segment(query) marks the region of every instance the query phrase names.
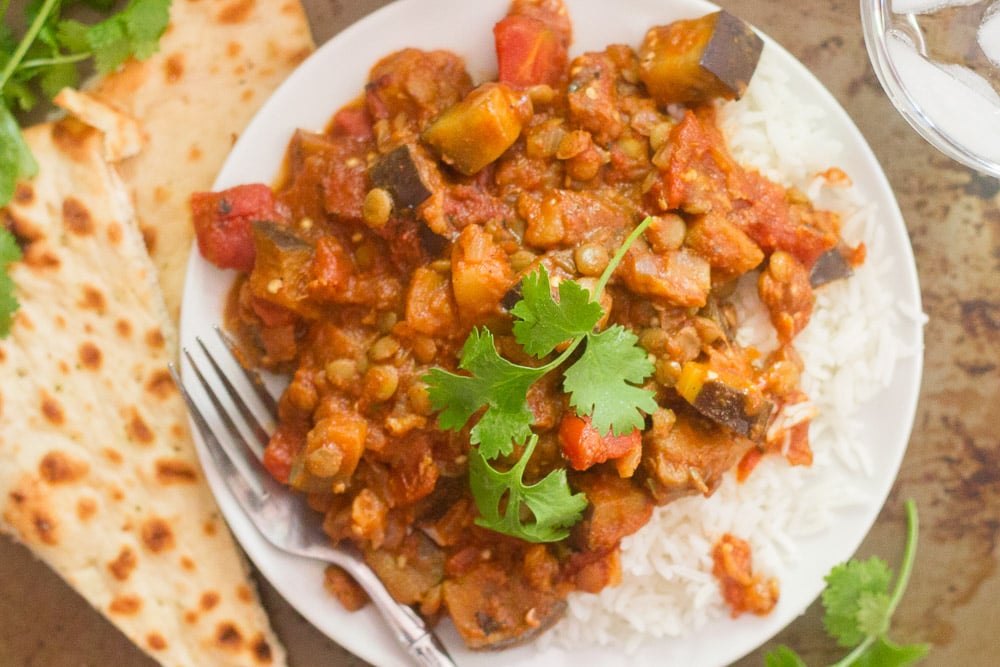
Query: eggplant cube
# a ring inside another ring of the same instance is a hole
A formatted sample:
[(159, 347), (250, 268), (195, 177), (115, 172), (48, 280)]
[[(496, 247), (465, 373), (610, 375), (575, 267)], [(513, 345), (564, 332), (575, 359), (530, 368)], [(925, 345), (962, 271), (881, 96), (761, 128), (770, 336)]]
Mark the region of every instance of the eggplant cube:
[(282, 225), (267, 221), (253, 221), (252, 226), (256, 256), (254, 268), (249, 278), (249, 286), (254, 296), (307, 316), (312, 313), (309, 298), (308, 280), (312, 273), (311, 266), (314, 256), (313, 246)]
[(653, 98), (661, 105), (678, 104), (695, 105), (704, 103), (716, 98), (739, 99), (743, 95), (756, 68), (764, 42), (748, 24), (723, 10), (697, 19), (682, 20), (663, 26), (651, 28), (646, 35), (640, 49), (640, 77)]
[(854, 273), (851, 266), (838, 249), (833, 248), (819, 256), (811, 269), (809, 278), (811, 287), (816, 288), (831, 282), (849, 277)]
[(407, 144), (402, 144), (379, 158), (369, 170), (369, 177), (373, 186), (384, 189), (391, 193), (394, 205), (399, 208), (408, 210), (416, 207), (432, 195), (432, 190), (423, 174), (414, 154), (415, 148)]
[(699, 412), (718, 424), (728, 428), (742, 436), (756, 442), (762, 439), (773, 407), (772, 403), (751, 387), (741, 387), (735, 382), (728, 382), (706, 366), (697, 362), (689, 361), (684, 364), (676, 386), (678, 393)]
[(436, 151), (443, 161), (463, 174), (471, 176), (501, 156), (517, 139), (524, 123), (531, 115), (531, 104), (526, 96), (516, 92), (504, 84), (486, 83), (473, 90), (461, 102), (445, 111), (423, 134), (422, 139)]

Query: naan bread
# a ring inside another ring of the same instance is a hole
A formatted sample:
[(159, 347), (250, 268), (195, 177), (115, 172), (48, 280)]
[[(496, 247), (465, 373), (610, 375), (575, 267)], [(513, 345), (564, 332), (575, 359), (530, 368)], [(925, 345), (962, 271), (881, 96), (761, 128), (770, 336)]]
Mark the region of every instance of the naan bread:
[[(247, 574), (247, 566), (225, 525), (199, 467), (182, 400), (168, 373), (173, 332), (127, 191), (105, 156), (106, 145), (121, 146), (122, 136), (106, 143), (104, 134), (71, 118), (30, 128), (24, 135), (41, 168), (35, 180), (19, 183), (13, 203), (0, 212), (0, 218), (26, 245), (23, 260), (10, 266), (21, 305), (8, 338), (0, 342), (0, 528), (25, 544), (147, 653), (167, 667), (189, 667), (285, 665), (284, 650), (274, 636)], [(82, 112), (98, 122), (115, 118), (99, 107)]]
[(120, 164), (120, 173), (134, 200), (139, 223), (158, 271), (168, 311), (177, 323), (187, 262), (194, 234), (188, 204), (191, 192), (209, 190), (235, 140), (265, 99), (314, 48), (307, 19), (298, 0), (174, 0), (171, 9), (171, 22), (160, 43), (160, 51), (144, 62), (130, 61), (120, 70), (96, 82), (90, 91), (140, 122), (149, 140), (141, 154)]

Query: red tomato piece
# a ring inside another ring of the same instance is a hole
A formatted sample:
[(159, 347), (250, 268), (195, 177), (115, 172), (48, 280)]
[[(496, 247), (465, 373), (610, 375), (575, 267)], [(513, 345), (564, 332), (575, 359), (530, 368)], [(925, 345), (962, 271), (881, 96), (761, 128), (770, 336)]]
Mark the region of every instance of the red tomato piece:
[(372, 118), (367, 109), (361, 106), (347, 107), (337, 112), (333, 119), (331, 126), (331, 133), (335, 136), (344, 136), (363, 141), (367, 141), (373, 138)]
[(263, 464), (266, 470), (278, 481), (284, 484), (288, 484), (292, 467), (296, 457), (305, 445), (305, 434), (302, 430), (286, 424), (281, 424), (271, 437), (264, 451)]
[(281, 221), (282, 217), (278, 215), (272, 190), (266, 184), (250, 184), (237, 186), (220, 192), (202, 192), (192, 194), (190, 202), (197, 242), (202, 256), (220, 268), (233, 269), (248, 272), (253, 269), (255, 254), (251, 223), (255, 220)]
[(757, 447), (750, 448), (739, 462), (736, 470), (737, 480), (741, 482), (745, 481), (759, 462), (764, 456), (763, 452)]
[(498, 62), (499, 81), (515, 87), (527, 87), (543, 84), (554, 86), (559, 83), (567, 64), (567, 49), (552, 29), (539, 19), (524, 15), (508, 15), (494, 26), (495, 44)]
[(571, 413), (566, 413), (561, 421), (559, 431), (559, 439), (562, 452), (569, 461), (572, 468), (576, 470), (585, 470), (596, 464), (621, 457), (641, 445), (641, 433), (637, 428), (630, 433), (618, 436), (609, 433), (603, 437), (592, 424), (590, 416), (580, 417)]

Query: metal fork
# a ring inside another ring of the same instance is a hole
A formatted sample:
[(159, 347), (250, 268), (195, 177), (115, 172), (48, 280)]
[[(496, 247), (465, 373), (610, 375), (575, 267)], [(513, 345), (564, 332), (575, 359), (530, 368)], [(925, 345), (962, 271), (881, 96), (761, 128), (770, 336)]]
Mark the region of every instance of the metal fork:
[[(290, 553), (334, 564), (342, 568), (365, 590), (401, 645), (418, 665), (426, 667), (455, 667), (445, 648), (411, 607), (396, 602), (354, 549), (336, 547), (322, 530), (319, 514), (307, 507), (302, 497), (294, 494), (271, 477), (261, 464), (264, 448), (268, 441), (268, 431), (243, 396), (256, 396), (258, 412), (263, 408), (272, 429), (277, 404), (258, 376), (240, 363), (230, 340), (219, 328), (214, 328), (229, 353), (229, 363), (219, 362), (199, 336), (195, 339), (200, 352), (196, 357), (186, 347), (183, 351), (199, 386), (218, 417), (214, 428), (206, 410), (199, 404), (173, 364), (169, 369), (212, 458), (227, 486), (247, 516), (266, 540), (276, 547)], [(222, 365), (229, 367), (236, 377), (224, 372)], [(244, 387), (243, 391), (236, 389), (236, 383)]]

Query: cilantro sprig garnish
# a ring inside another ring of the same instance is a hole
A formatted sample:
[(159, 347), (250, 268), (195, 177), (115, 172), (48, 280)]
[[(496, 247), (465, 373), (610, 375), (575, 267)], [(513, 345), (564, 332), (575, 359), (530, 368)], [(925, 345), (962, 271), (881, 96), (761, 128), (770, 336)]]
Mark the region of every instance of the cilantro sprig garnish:
[[(0, 17), (5, 21), (0, 26), (0, 206), (6, 205), (12, 198), (17, 178), (33, 178), (38, 168), (21, 134), (14, 114), (32, 110), (39, 103), (39, 93), (48, 100), (65, 87), (77, 86), (81, 63), (91, 59), (98, 73), (104, 74), (114, 70), (130, 57), (145, 59), (157, 51), (160, 38), (168, 25), (171, 0), (130, 0), (123, 9), (103, 20), (89, 25), (76, 20), (63, 18), (61, 11), (72, 2), (61, 0), (44, 0), (30, 3), (24, 11), (28, 26), (19, 41), (6, 23), (9, 3), (0, 1)], [(106, 11), (112, 2), (105, 0), (85, 0), (85, 4)]]
[[(563, 348), (554, 358), (538, 366), (517, 365), (499, 355), (492, 333), (486, 328), (472, 330), (463, 347), (458, 374), (435, 368), (423, 377), (441, 429), (460, 430), (476, 414), (480, 416), (470, 431), (470, 487), (480, 513), (477, 525), (532, 542), (551, 542), (565, 538), (588, 504), (584, 495), (571, 492), (564, 469), (553, 471), (533, 485), (526, 485), (522, 477), (537, 440), (531, 429), (534, 417), (526, 399), (529, 388), (545, 375), (563, 366), (582, 344), (583, 351), (563, 372), (563, 387), (578, 415), (589, 416), (599, 433), (621, 435), (643, 426), (645, 414), (657, 409), (653, 393), (638, 386), (654, 369), (634, 333), (617, 324), (597, 333), (594, 329), (605, 313), (596, 299), (634, 240), (643, 233), (652, 220), (647, 218), (632, 231), (598, 280), (593, 294), (574, 280), (560, 281), (555, 299), (548, 273), (543, 264), (521, 281), (521, 299), (512, 307), (514, 339), (528, 354), (540, 360)], [(488, 461), (514, 453), (516, 447), (524, 447), (519, 458), (507, 471), (497, 470)], [(522, 509), (530, 512), (533, 520), (525, 522)]]
[[(901, 667), (912, 664), (926, 656), (929, 651), (928, 644), (897, 645), (888, 638), (890, 621), (906, 589), (912, 570), (918, 538), (918, 519), (916, 507), (912, 500), (907, 500), (906, 507), (908, 529), (905, 548), (898, 578), (890, 593), (892, 572), (884, 560), (874, 557), (864, 561), (850, 560), (834, 567), (825, 579), (827, 585), (820, 598), (825, 609), (824, 624), (827, 631), (841, 646), (853, 649), (843, 658), (830, 667)], [(780, 646), (766, 656), (766, 667), (806, 667), (806, 663), (792, 650), (786, 646)]]
[[(0, 0), (0, 95), (0, 207), (6, 206), (13, 198), (18, 180), (34, 178), (39, 168), (25, 140), (15, 114), (32, 110), (39, 103), (39, 93), (49, 100), (65, 87), (77, 86), (80, 74), (78, 66), (91, 58), (98, 73), (105, 74), (115, 69), (130, 57), (145, 59), (157, 51), (160, 38), (168, 25), (171, 0), (130, 0), (122, 10), (104, 20), (89, 25), (62, 17), (62, 11), (72, 0), (36, 0), (25, 7), (27, 28), (19, 41), (7, 24), (8, 0)], [(21, 256), (10, 232), (0, 227), (0, 339), (8, 334), (18, 303), (13, 293), (14, 285), (6, 271), (7, 265)], [(108, 11), (115, 0), (82, 0), (85, 4), (103, 11)]]
[(14, 314), (20, 305), (15, 295), (15, 285), (7, 270), (9, 264), (20, 259), (22, 255), (19, 247), (13, 234), (0, 226), (0, 338), (4, 338), (9, 334), (13, 321)]

